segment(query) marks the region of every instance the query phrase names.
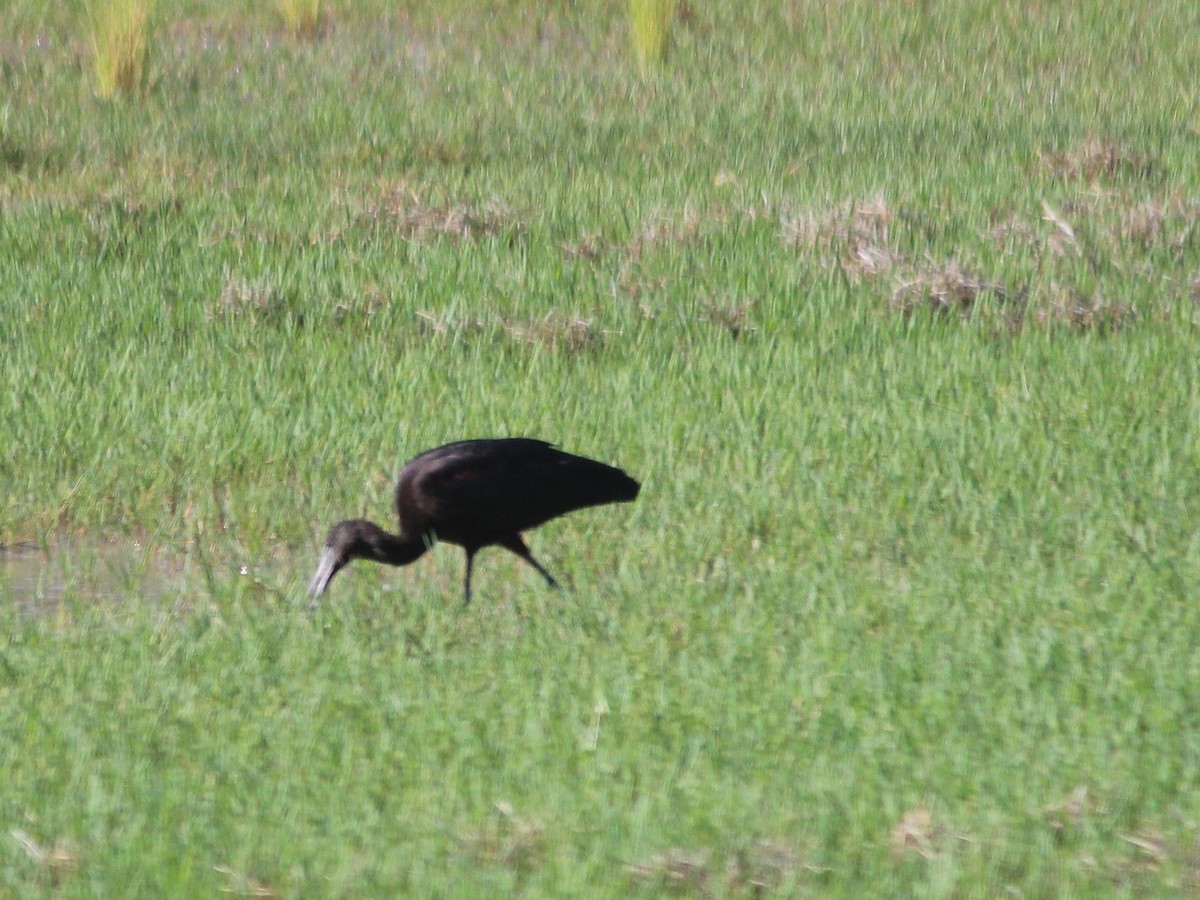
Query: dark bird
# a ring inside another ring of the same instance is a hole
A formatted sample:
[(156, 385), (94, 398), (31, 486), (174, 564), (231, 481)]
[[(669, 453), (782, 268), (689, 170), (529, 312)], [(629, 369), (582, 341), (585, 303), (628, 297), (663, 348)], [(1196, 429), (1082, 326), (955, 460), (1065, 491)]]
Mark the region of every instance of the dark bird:
[(400, 524), (399, 534), (391, 534), (368, 520), (345, 520), (331, 527), (309, 591), (313, 598), (323, 593), (337, 572), (356, 557), (402, 567), (420, 557), (439, 540), (465, 548), (464, 606), (470, 602), (473, 559), (481, 548), (492, 545), (503, 547), (525, 560), (556, 588), (558, 583), (532, 555), (520, 533), (574, 510), (601, 504), (633, 501), (641, 485), (621, 470), (593, 460), (565, 453), (540, 440), (514, 438), (469, 440), (448, 444), (415, 457), (402, 468), (397, 479), (395, 502)]

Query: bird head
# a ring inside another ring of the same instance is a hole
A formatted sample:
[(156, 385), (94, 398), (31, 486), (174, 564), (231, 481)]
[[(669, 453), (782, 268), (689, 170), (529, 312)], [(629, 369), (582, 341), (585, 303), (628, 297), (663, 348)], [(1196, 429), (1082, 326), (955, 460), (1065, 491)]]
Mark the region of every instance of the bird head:
[(337, 572), (354, 558), (366, 555), (366, 549), (370, 542), (371, 531), (379, 532), (378, 528), (371, 523), (360, 520), (347, 520), (334, 525), (329, 532), (319, 559), (318, 566), (309, 586), (309, 596), (314, 599), (322, 595)]

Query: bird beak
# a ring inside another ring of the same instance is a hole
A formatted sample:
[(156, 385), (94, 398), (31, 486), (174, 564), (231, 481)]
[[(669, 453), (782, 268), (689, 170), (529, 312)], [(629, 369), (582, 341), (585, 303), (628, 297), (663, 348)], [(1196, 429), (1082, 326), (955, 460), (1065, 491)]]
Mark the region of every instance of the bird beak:
[(341, 566), (334, 549), (326, 544), (320, 558), (317, 569), (310, 583), (308, 592), (310, 599), (314, 600), (324, 592), (330, 582)]

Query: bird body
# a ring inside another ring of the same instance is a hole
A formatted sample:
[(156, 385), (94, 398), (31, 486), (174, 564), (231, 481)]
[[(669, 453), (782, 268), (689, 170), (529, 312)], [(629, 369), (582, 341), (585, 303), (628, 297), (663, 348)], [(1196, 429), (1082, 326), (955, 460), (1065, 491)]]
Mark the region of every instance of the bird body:
[(465, 602), (469, 603), (474, 555), (484, 546), (502, 546), (524, 559), (555, 586), (554, 578), (531, 555), (520, 533), (573, 510), (601, 504), (633, 501), (641, 486), (621, 470), (596, 461), (562, 452), (545, 441), (523, 438), (464, 440), (419, 454), (401, 469), (396, 483), (395, 502), (400, 525), (399, 534), (391, 534), (367, 520), (346, 520), (331, 528), (309, 593), (319, 596), (336, 573), (353, 558), (366, 558), (390, 565), (405, 565), (420, 557), (438, 541), (457, 544), (466, 550)]

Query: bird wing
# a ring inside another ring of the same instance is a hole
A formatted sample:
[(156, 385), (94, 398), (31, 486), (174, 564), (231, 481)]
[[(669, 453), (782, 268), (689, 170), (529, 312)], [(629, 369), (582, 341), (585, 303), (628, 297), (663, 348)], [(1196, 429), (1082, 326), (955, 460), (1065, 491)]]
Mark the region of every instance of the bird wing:
[(546, 442), (526, 438), (461, 442), (419, 456), (405, 467), (397, 483), (397, 505), (404, 530), (434, 531), (440, 539), (458, 543), (482, 545), (519, 532), (580, 507), (622, 499), (631, 488), (636, 494), (636, 483), (612, 467), (558, 451)]
[(494, 490), (502, 479), (505, 461), (522, 455), (536, 454), (552, 447), (549, 443), (534, 439), (510, 438), (468, 440), (451, 443), (422, 453), (405, 464), (397, 478), (395, 503), (403, 534), (419, 534), (436, 530), (447, 538), (446, 525), (451, 522), (470, 525), (476, 517), (471, 513), (485, 505), (489, 484)]

